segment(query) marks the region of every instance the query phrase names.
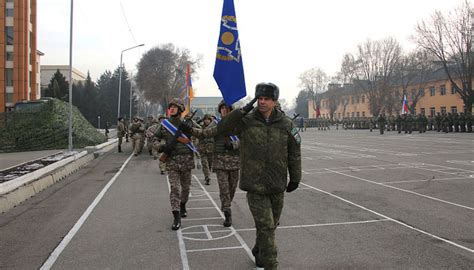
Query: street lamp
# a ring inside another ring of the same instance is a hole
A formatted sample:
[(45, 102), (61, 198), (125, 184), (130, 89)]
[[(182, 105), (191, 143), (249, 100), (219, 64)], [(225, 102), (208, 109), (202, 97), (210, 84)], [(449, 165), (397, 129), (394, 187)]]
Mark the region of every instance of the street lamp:
[(129, 107), (129, 119), (131, 119), (132, 113), (132, 107), (133, 91), (133, 75), (132, 72), (130, 77), (131, 79), (130, 87), (129, 102), (130, 102)]
[(98, 120), (98, 129), (100, 129), (100, 122), (101, 116), (99, 116), (101, 115), (97, 116)]
[(144, 46), (144, 44), (142, 44), (128, 48), (124, 50), (122, 50), (120, 60), (119, 81), (119, 85), (118, 102), (118, 107), (117, 120), (120, 116), (120, 108), (121, 90), (121, 86), (122, 72), (123, 66), (122, 68), (122, 63), (123, 53), (126, 51), (139, 47)]

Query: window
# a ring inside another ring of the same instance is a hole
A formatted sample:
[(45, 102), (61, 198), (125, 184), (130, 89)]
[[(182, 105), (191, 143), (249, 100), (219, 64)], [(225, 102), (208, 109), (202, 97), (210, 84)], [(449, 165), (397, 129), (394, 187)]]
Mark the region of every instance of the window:
[(352, 117), (355, 117), (355, 113), (353, 112), (351, 113)]
[(420, 113), (423, 115), (425, 115), (425, 108), (420, 108)]
[(435, 107), (431, 107), (430, 109), (430, 113), (431, 117), (434, 117), (436, 113)]
[(9, 8), (7, 8), (6, 11), (6, 17), (14, 17), (14, 10)]
[(451, 106), (451, 113), (454, 113), (452, 114), (457, 113), (457, 107), (455, 106)]
[(6, 103), (13, 103), (13, 93), (6, 93)]
[(430, 87), (430, 96), (435, 96), (435, 87), (433, 86), (434, 87)]
[(441, 85), (440, 88), (440, 95), (446, 95), (446, 89), (445, 85)]
[(13, 61), (13, 52), (6, 52), (6, 61)]
[(5, 33), (6, 45), (14, 45), (13, 40), (14, 42), (14, 30), (12, 26), (8, 26), (6, 27), (5, 28)]
[(426, 94), (425, 93), (424, 89), (419, 89), (419, 96), (422, 97)]
[(365, 117), (365, 112), (366, 111), (362, 112), (362, 116)]
[(6, 86), (13, 86), (13, 69), (11, 68), (6, 68), (5, 71), (5, 82)]
[(457, 87), (454, 85), (452, 85), (451, 90), (451, 94), (456, 94), (457, 92)]
[(360, 117), (360, 112), (357, 112), (356, 115), (358, 117)]
[(362, 97), (362, 103), (365, 103), (365, 95), (360, 96)]
[(446, 107), (440, 107), (440, 110), (442, 114), (445, 114), (446, 112)]

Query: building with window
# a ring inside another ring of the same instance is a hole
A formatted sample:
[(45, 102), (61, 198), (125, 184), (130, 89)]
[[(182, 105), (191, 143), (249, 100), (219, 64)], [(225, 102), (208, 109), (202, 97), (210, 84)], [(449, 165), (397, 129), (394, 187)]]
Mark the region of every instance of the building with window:
[(39, 55), (37, 51), (36, 0), (1, 0), (0, 3), (0, 112), (11, 110), (16, 102), (28, 100), (37, 100), (39, 92), (37, 81), (38, 72), (37, 59)]
[(191, 111), (198, 110), (196, 116), (202, 117), (205, 114), (217, 115), (217, 107), (220, 102), (221, 102), (222, 98), (223, 97), (195, 97), (192, 99), (191, 106)]
[[(66, 79), (69, 83), (69, 65), (41, 65), (41, 89), (46, 88), (47, 88), (49, 84), (55, 73), (59, 70), (60, 72)], [(80, 82), (84, 82), (86, 80), (86, 76), (84, 73), (73, 67), (72, 70), (72, 78), (73, 84), (76, 84)]]
[[(416, 100), (414, 109), (414, 113), (423, 113), (433, 117), (436, 113), (451, 112), (465, 112), (464, 104), (460, 96), (457, 92), (458, 91), (450, 81), (444, 69), (440, 68), (432, 73), (423, 83), (417, 82), (405, 86), (405, 90), (401, 85), (392, 85), (393, 109), (391, 115), (401, 111), (403, 93), (406, 94), (409, 107)], [(369, 97), (366, 90), (367, 88), (364, 81), (357, 81), (352, 84), (338, 85), (340, 84), (329, 84), (327, 91), (319, 95), (319, 99), (318, 104), (312, 101), (308, 101), (309, 117), (316, 118), (317, 112), (317, 108), (319, 105), (320, 116), (326, 118), (341, 119), (344, 117), (352, 117), (365, 116), (372, 117), (373, 115), (369, 108)], [(386, 108), (382, 108), (384, 113), (391, 114)], [(461, 85), (460, 79), (455, 79), (457, 85)], [(425, 88), (427, 91), (425, 95)]]

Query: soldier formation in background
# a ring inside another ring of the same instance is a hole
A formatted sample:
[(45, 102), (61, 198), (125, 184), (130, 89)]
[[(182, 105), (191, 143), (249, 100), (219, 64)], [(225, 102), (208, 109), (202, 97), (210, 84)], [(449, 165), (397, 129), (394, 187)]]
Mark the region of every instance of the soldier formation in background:
[[(424, 133), (427, 131), (433, 131), (449, 133), (450, 132), (472, 132), (473, 117), (471, 113), (464, 113), (437, 113), (435, 117), (427, 116), (420, 113), (418, 115), (408, 114), (400, 114), (387, 116), (381, 113), (378, 117), (346, 117), (341, 120), (332, 120), (327, 118), (305, 119), (304, 121), (308, 127), (316, 128), (323, 131), (329, 130), (331, 125), (334, 125), (338, 130), (340, 125), (344, 130), (351, 129), (367, 129), (372, 132), (375, 129), (379, 129), (381, 135), (386, 131), (395, 131), (401, 134), (412, 134), (415, 130), (419, 133)], [(297, 120), (294, 124), (300, 124), (302, 120)]]

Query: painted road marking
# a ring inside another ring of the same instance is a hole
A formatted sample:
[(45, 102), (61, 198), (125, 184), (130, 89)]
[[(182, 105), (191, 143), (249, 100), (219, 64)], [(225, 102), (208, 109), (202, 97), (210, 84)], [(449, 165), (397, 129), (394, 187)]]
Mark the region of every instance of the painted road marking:
[(129, 162), (133, 156), (132, 153), (127, 159), (120, 168), (118, 172), (112, 177), (106, 185), (89, 206), (72, 228), (63, 239), (40, 268), (42, 270), (49, 270), (54, 264), (58, 258), (82, 226), (85, 222), (94, 209), (96, 207), (110, 187), (116, 180), (123, 171), (125, 167)]
[(433, 197), (419, 193), (404, 189), (392, 186), (377, 182), (366, 179), (360, 177), (354, 176), (348, 174), (330, 170), (328, 170), (334, 173), (342, 175), (359, 180), (374, 184), (386, 187), (400, 191), (412, 194), (440, 202), (463, 208), (470, 210), (474, 210), (474, 208), (459, 204), (447, 201)]
[(402, 222), (387, 216), (358, 204), (326, 191), (317, 188), (304, 183), (300, 184), (303, 185), (320, 192), (330, 196), (338, 199), (355, 206), (382, 217), (385, 219), (392, 221), (406, 227), (439, 240), (467, 251), (474, 254), (474, 250), (456, 243), (452, 241), (446, 239), (419, 229)]

